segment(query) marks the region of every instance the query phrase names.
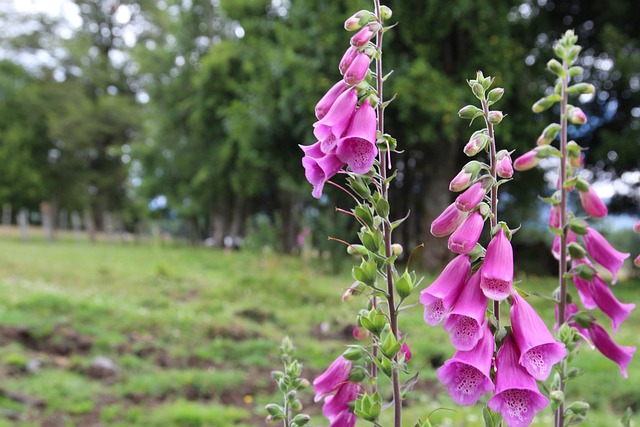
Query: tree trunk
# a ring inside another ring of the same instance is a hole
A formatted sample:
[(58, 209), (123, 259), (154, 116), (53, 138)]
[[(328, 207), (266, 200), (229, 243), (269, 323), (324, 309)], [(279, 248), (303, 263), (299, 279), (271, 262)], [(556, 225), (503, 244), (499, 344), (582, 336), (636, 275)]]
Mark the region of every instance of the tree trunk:
[(3, 228), (7, 229), (11, 226), (12, 220), (12, 206), (10, 203), (6, 203), (3, 205), (2, 218), (2, 222)]
[(53, 205), (49, 202), (45, 202), (40, 203), (40, 208), (42, 220), (42, 226), (45, 239), (49, 241), (52, 241), (54, 237), (54, 216), (53, 212), (54, 210)]
[(90, 208), (86, 208), (84, 212), (84, 218), (85, 225), (88, 235), (89, 240), (92, 244), (96, 242), (97, 234), (96, 225), (94, 217), (93, 212)]
[(297, 222), (295, 219), (295, 195), (289, 192), (284, 191), (281, 197), (280, 211), (281, 213), (281, 244), (283, 252), (287, 254), (291, 254), (294, 253), (296, 247), (297, 227)]
[(213, 242), (213, 246), (218, 247), (224, 247), (224, 239), (227, 233), (227, 223), (229, 207), (227, 201), (220, 197), (215, 197), (211, 199), (210, 208), (210, 215), (211, 237)]
[(29, 219), (28, 221), (29, 214), (27, 208), (22, 208), (19, 212), (17, 217), (17, 221), (19, 226), (21, 239), (24, 241), (27, 241), (29, 237)]
[(81, 240), (82, 236), (82, 219), (80, 213), (74, 210), (71, 214), (71, 220), (74, 237), (76, 241), (77, 241)]

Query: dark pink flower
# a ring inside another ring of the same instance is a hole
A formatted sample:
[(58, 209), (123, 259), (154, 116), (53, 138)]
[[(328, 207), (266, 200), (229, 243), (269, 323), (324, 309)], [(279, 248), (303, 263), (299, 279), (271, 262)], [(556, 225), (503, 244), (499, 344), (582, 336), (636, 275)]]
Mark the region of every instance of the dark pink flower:
[(484, 181), (479, 181), (470, 186), (470, 187), (457, 197), (455, 203), (456, 208), (464, 212), (469, 212), (476, 208), (478, 204), (482, 201), (487, 191), (484, 185)]
[(482, 338), (484, 330), (482, 328), (488, 301), (482, 292), (479, 285), (480, 279), (480, 270), (471, 276), (467, 281), (452, 309), (445, 317), (443, 324), (443, 329), (449, 333), (452, 345), (458, 350), (471, 350), (477, 343)]
[(588, 282), (590, 292), (597, 306), (611, 319), (613, 331), (617, 332), (619, 327), (629, 315), (631, 311), (635, 308), (635, 304), (630, 304), (622, 303), (616, 298), (607, 284), (596, 274), (593, 277), (592, 281)]
[(322, 141), (331, 135), (335, 138), (341, 138), (344, 132), (348, 126), (351, 118), (356, 109), (357, 103), (357, 92), (354, 87), (345, 91), (334, 101), (329, 110), (322, 118), (314, 124), (314, 134), (318, 140)]
[[(406, 341), (406, 340), (404, 341), (402, 345), (400, 350), (398, 354), (398, 357), (403, 356), (405, 362), (409, 361), (412, 357), (412, 353)], [(398, 339), (402, 339), (402, 334), (398, 333)]]
[(496, 388), (494, 396), (488, 402), (488, 406), (493, 410), (501, 413), (505, 422), (508, 427), (525, 427), (530, 425), (536, 413), (548, 406), (548, 401), (539, 391), (535, 380), (518, 362), (519, 357), (518, 350), (511, 335), (507, 335), (496, 357)]
[(342, 411), (337, 417), (330, 421), (329, 427), (354, 427), (358, 418), (352, 413), (348, 411)]
[(513, 276), (514, 272), (513, 265), (513, 250), (510, 242), (506, 235), (505, 230), (501, 228), (488, 245), (481, 271), (482, 275), (480, 286), (485, 296), (491, 299), (500, 301), (505, 299), (511, 294), (512, 290)]
[(480, 212), (474, 211), (450, 237), (448, 243), (448, 248), (453, 252), (461, 254), (465, 254), (471, 252), (474, 248), (478, 241), (484, 225), (484, 219)]
[(578, 191), (581, 201), (582, 205), (587, 214), (593, 217), (597, 217), (597, 218), (606, 216), (608, 213), (607, 207), (602, 201), (595, 191), (592, 186), (588, 186), (588, 191)]
[(557, 342), (543, 321), (527, 301), (516, 292), (512, 295), (513, 301), (510, 313), (513, 335), (520, 352), (519, 363), (535, 378), (542, 381), (546, 380), (550, 374), (553, 366), (564, 358), (567, 354), (564, 344)]
[(467, 218), (468, 213), (461, 211), (456, 208), (455, 203), (452, 203), (432, 222), (430, 230), (433, 235), (437, 237), (444, 237), (454, 232), (463, 222)]
[(458, 404), (464, 406), (475, 405), (481, 396), (493, 390), (494, 386), (490, 377), (494, 348), (494, 339), (486, 321), (483, 327), (483, 337), (471, 351), (457, 351), (451, 359), (446, 361), (437, 371), (438, 378), (449, 390), (452, 400)]
[(455, 302), (460, 294), (470, 271), (470, 258), (466, 255), (460, 255), (450, 261), (436, 280), (428, 287), (421, 292), (420, 297), (420, 302), (425, 306), (424, 315), (424, 319), (426, 323), (432, 326), (439, 324)]
[(316, 116), (319, 120), (325, 117), (338, 97), (348, 89), (348, 85), (342, 80), (340, 80), (322, 97), (320, 101), (316, 104), (315, 111)]
[(637, 221), (634, 225), (634, 232), (639, 233), (640, 233), (640, 221)]
[(326, 397), (323, 407), (323, 415), (332, 422), (339, 417), (342, 412), (349, 412), (350, 406), (349, 404), (355, 400), (359, 393), (360, 386), (358, 383), (348, 382), (348, 381), (341, 384), (334, 395)]
[(365, 79), (371, 61), (369, 56), (364, 53), (359, 53), (352, 62), (347, 70), (344, 74), (344, 81), (349, 85), (356, 85)]
[(511, 178), (514, 172), (511, 158), (507, 150), (502, 150), (497, 153), (496, 160), (496, 172), (499, 177), (504, 178)]
[(321, 158), (315, 158), (307, 156), (302, 158), (302, 164), (305, 170), (305, 176), (308, 181), (313, 187), (312, 196), (318, 199), (321, 197), (324, 185), (328, 180), (344, 167), (345, 163), (340, 161), (334, 154), (327, 154)]
[(589, 330), (589, 335), (595, 346), (604, 356), (610, 359), (619, 365), (621, 374), (623, 377), (627, 378), (628, 376), (626, 369), (632, 358), (636, 350), (636, 347), (626, 347), (617, 345), (611, 338), (604, 328), (594, 322)]
[(615, 284), (617, 280), (617, 274), (625, 259), (629, 257), (630, 253), (623, 253), (618, 251), (610, 245), (608, 241), (598, 232), (591, 227), (587, 227), (587, 234), (583, 236), (584, 241), (587, 251), (595, 261), (611, 272), (612, 276), (612, 284)]
[[(589, 281), (582, 278), (577, 275), (573, 275), (573, 281), (575, 286), (578, 292), (579, 297), (585, 309), (591, 310), (597, 307), (597, 305), (593, 298), (590, 287)], [(592, 266), (591, 262), (586, 258), (578, 260), (572, 260), (572, 268), (576, 268), (581, 264), (587, 264), (588, 266)]]
[(463, 169), (454, 177), (450, 183), (449, 190), (455, 192), (459, 192), (464, 190), (469, 187), (474, 177), (472, 172)]
[(375, 111), (367, 99), (355, 113), (352, 118), (347, 131), (344, 137), (337, 141), (336, 155), (342, 161), (348, 164), (352, 171), (358, 174), (367, 174), (372, 167), (378, 151), (376, 144), (376, 126), (377, 124)]
[(348, 382), (349, 377), (352, 366), (352, 362), (342, 356), (340, 356), (329, 366), (325, 372), (316, 378), (313, 382), (315, 396), (314, 401), (317, 402), (327, 395), (332, 393), (338, 389), (343, 383)]
[(550, 210), (548, 222), (548, 225), (554, 228), (559, 229), (560, 227), (560, 206), (554, 205), (552, 205)]
[(347, 70), (359, 52), (359, 49), (351, 45), (344, 54), (339, 64), (339, 69), (341, 74), (344, 75)]
[(358, 47), (362, 47), (366, 45), (377, 32), (380, 28), (380, 25), (376, 22), (371, 22), (361, 29), (351, 38), (350, 43), (353, 46)]
[(540, 146), (529, 151), (516, 159), (513, 164), (514, 169), (520, 171), (525, 171), (533, 168), (538, 165), (541, 159), (538, 155), (539, 149)]

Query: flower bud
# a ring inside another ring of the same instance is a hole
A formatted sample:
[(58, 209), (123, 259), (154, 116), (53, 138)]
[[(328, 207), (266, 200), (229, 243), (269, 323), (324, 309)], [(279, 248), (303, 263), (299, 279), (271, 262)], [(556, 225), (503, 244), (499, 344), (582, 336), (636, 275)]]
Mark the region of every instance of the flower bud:
[(556, 137), (561, 128), (559, 124), (555, 123), (552, 123), (545, 128), (539, 137), (537, 141), (537, 145), (547, 145), (551, 143)]
[(554, 94), (540, 99), (532, 106), (532, 111), (535, 113), (540, 113), (546, 110), (552, 106), (561, 99), (558, 94)]
[(292, 426), (303, 426), (307, 424), (310, 420), (311, 419), (309, 415), (303, 414), (297, 414), (292, 421)]
[(640, 221), (637, 221), (634, 225), (633, 229), (635, 233), (640, 233)]
[(393, 255), (399, 256), (400, 255), (403, 253), (403, 246), (400, 244), (394, 243), (396, 244), (392, 244), (391, 247)]
[(480, 100), (484, 99), (485, 91), (483, 87), (480, 83), (476, 82), (475, 82), (471, 84), (471, 88), (474, 95)]
[(361, 82), (365, 77), (369, 68), (370, 63), (370, 59), (367, 55), (363, 53), (358, 53), (344, 74), (344, 81), (349, 85), (355, 85)]
[(591, 94), (595, 92), (595, 88), (594, 85), (586, 83), (578, 83), (576, 84), (571, 86), (566, 90), (570, 94), (578, 95), (587, 94)]
[[(353, 361), (361, 359), (364, 355), (364, 352), (362, 348), (358, 346), (352, 346), (347, 349), (342, 355), (343, 358), (350, 361)], [(344, 365), (346, 366), (351, 365), (348, 363)]]
[(472, 182), (477, 176), (481, 169), (481, 164), (477, 161), (472, 161), (463, 167), (463, 169), (453, 179), (450, 184), (450, 191), (457, 192), (464, 190), (470, 186)]
[(560, 64), (560, 62), (555, 59), (551, 59), (547, 64), (547, 69), (559, 76), (563, 76), (564, 74), (564, 70), (562, 64)]
[(548, 220), (548, 225), (553, 228), (558, 229), (560, 228), (560, 208), (558, 205), (555, 205), (551, 206), (550, 212)]
[(586, 255), (586, 250), (579, 244), (575, 242), (571, 242), (567, 247), (570, 255), (572, 259), (583, 259)]
[(489, 140), (488, 136), (483, 133), (477, 133), (479, 134), (474, 134), (464, 148), (464, 153), (470, 157), (475, 156), (479, 152), (484, 149), (486, 145)]
[(347, 70), (354, 60), (359, 53), (358, 47), (350, 46), (344, 54), (339, 64), (339, 69), (341, 74), (344, 75)]
[(355, 299), (355, 298), (359, 293), (361, 285), (361, 283), (357, 281), (356, 281), (348, 288), (347, 288), (343, 294), (342, 299), (343, 302), (350, 302)]
[(362, 47), (366, 45), (375, 35), (380, 29), (380, 25), (376, 22), (371, 22), (357, 32), (351, 39), (351, 45), (357, 47)]
[(444, 237), (454, 232), (464, 221), (468, 214), (456, 208), (455, 203), (451, 203), (432, 223), (430, 229), (431, 234), (437, 237)]
[[(353, 328), (352, 334), (354, 338), (355, 339), (359, 341), (366, 339), (370, 336), (370, 332), (365, 328), (361, 326), (357, 326)], [(345, 356), (345, 358), (349, 359), (349, 357)]]
[(346, 20), (344, 26), (345, 30), (349, 31), (353, 31), (361, 29), (365, 25), (373, 18), (373, 14), (369, 11), (365, 10), (360, 10)]
[(589, 185), (585, 180), (581, 178), (577, 178), (575, 184), (575, 186), (579, 191), (584, 192), (588, 192), (589, 190)]
[(540, 158), (536, 155), (538, 154), (537, 146), (536, 149), (531, 150), (528, 152), (517, 158), (513, 164), (514, 169), (520, 171), (525, 171), (534, 168), (540, 162)]
[(411, 295), (414, 287), (411, 276), (406, 272), (401, 276), (400, 276), (396, 282), (396, 290), (399, 296), (404, 299)]
[(501, 122), (503, 119), (503, 113), (500, 111), (490, 111), (488, 115), (488, 121), (493, 124), (497, 124)]
[(573, 124), (580, 125), (585, 124), (587, 121), (587, 117), (583, 111), (583, 110), (577, 107), (573, 107), (575, 108), (570, 109), (568, 113), (568, 121)]
[(457, 197), (455, 203), (456, 207), (461, 211), (465, 212), (469, 212), (473, 210), (482, 200), (487, 192), (488, 186), (483, 185), (485, 181), (490, 183), (489, 179), (484, 181), (479, 181), (475, 183)]
[(494, 88), (494, 89), (490, 91), (487, 97), (488, 100), (490, 104), (492, 104), (498, 102), (502, 97), (504, 93), (504, 89), (502, 88)]
[(482, 115), (482, 110), (472, 105), (468, 105), (459, 110), (458, 114), (460, 118), (470, 120)]
[(588, 411), (590, 409), (590, 405), (587, 403), (578, 401), (571, 404), (566, 408), (566, 412), (573, 413), (584, 416)]
[(564, 400), (564, 393), (560, 390), (555, 390), (551, 392), (549, 397), (553, 400), (559, 402), (563, 402)]
[(384, 5), (383, 5), (381, 6), (380, 7), (380, 11), (381, 19), (383, 20), (387, 20), (391, 18), (392, 16), (392, 10), (388, 7)]
[(578, 66), (572, 66), (569, 70), (569, 76), (574, 77), (583, 74), (584, 70), (582, 67)]
[(504, 178), (511, 178), (514, 172), (511, 158), (507, 150), (502, 150), (497, 153), (496, 160), (496, 172), (499, 177)]
[(349, 376), (349, 382), (354, 383), (358, 383), (362, 382), (366, 378), (366, 374), (365, 370), (361, 367), (355, 367), (351, 372)]
[(573, 218), (569, 221), (568, 225), (571, 230), (575, 233), (579, 235), (586, 235), (587, 233), (588, 225), (584, 220), (577, 218)]

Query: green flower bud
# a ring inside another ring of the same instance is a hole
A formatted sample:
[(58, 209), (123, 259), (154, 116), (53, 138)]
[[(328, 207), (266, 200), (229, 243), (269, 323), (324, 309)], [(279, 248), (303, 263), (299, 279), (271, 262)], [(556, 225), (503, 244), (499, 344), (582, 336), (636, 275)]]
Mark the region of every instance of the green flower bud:
[(581, 235), (586, 235), (587, 233), (588, 224), (583, 220), (578, 218), (573, 218), (569, 221), (568, 225), (571, 230), (575, 233)]
[(354, 361), (361, 359), (364, 355), (365, 354), (362, 348), (360, 347), (350, 347), (343, 353), (343, 357), (344, 357), (349, 360)]
[(387, 20), (391, 18), (392, 16), (392, 10), (388, 7), (384, 5), (383, 4), (380, 8), (380, 13), (382, 21), (383, 20)]
[(551, 143), (556, 137), (561, 128), (560, 124), (552, 123), (547, 126), (543, 131), (539, 137), (537, 141), (537, 145), (547, 145)]
[(587, 94), (591, 94), (595, 92), (595, 86), (591, 84), (585, 83), (580, 83), (573, 85), (568, 88), (567, 91), (569, 94), (578, 95)]
[(414, 286), (413, 285), (411, 276), (406, 272), (396, 281), (396, 290), (401, 299), (404, 299), (411, 295)]
[(495, 88), (489, 92), (488, 97), (487, 97), (490, 104), (496, 103), (497, 102), (502, 98), (504, 93), (504, 89), (502, 88)]
[(540, 113), (546, 110), (555, 104), (555, 103), (560, 101), (561, 99), (560, 95), (556, 94), (553, 94), (546, 97), (539, 99), (532, 107), (532, 111), (535, 113)]
[(476, 82), (471, 85), (471, 86), (473, 94), (480, 100), (484, 99), (484, 96), (485, 92), (483, 87), (480, 83)]
[(573, 242), (568, 245), (568, 250), (570, 255), (572, 259), (581, 259), (585, 257), (586, 255), (586, 250), (580, 245), (577, 243)]
[(284, 418), (284, 409), (280, 406), (276, 404), (269, 404), (265, 406), (265, 408), (270, 415), (271, 416), (275, 419), (282, 419)]
[(304, 414), (300, 414), (296, 416), (295, 416), (293, 420), (292, 421), (293, 425), (298, 426), (303, 426), (307, 424), (310, 420), (311, 419), (309, 415)]
[(582, 416), (586, 415), (586, 414), (590, 408), (589, 404), (585, 402), (577, 401), (569, 405), (566, 409), (567, 412), (572, 412), (576, 414), (577, 415), (582, 415)]
[(399, 256), (400, 255), (403, 253), (403, 248), (401, 244), (399, 244), (395, 243), (397, 244), (392, 244), (391, 247), (393, 255)]
[(551, 59), (547, 64), (547, 69), (548, 69), (552, 72), (561, 77), (564, 75), (564, 70), (561, 64), (555, 59)]
[(472, 105), (468, 105), (459, 110), (458, 114), (460, 118), (464, 119), (471, 120), (482, 115), (482, 110)]
[(366, 372), (363, 368), (359, 367), (354, 367), (350, 373), (349, 378), (349, 382), (358, 383), (359, 383), (365, 380), (366, 376)]
[(502, 112), (500, 111), (490, 111), (488, 115), (488, 121), (493, 124), (497, 124), (501, 122), (503, 118), (504, 117)]
[(588, 192), (589, 190), (589, 185), (585, 180), (581, 178), (577, 178), (576, 182), (575, 183), (575, 187), (581, 192)]
[(559, 402), (563, 402), (564, 400), (564, 393), (560, 390), (555, 390), (550, 393), (550, 398), (555, 401)]
[(569, 76), (574, 77), (583, 74), (584, 70), (582, 67), (578, 66), (571, 66), (573, 67), (569, 68)]

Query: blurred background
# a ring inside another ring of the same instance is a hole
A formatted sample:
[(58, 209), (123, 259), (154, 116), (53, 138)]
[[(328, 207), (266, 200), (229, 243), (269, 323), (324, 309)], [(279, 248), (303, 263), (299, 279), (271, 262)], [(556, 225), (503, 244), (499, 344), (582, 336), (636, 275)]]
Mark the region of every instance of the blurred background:
[[(277, 315), (278, 304), (252, 287), (262, 282), (268, 291), (283, 292), (302, 306), (323, 304), (350, 283), (341, 245), (327, 241), (328, 234), (349, 240), (355, 230), (348, 217), (335, 212), (335, 206), (350, 209), (352, 201), (330, 185), (321, 200), (312, 199), (302, 166), (300, 144), (311, 144), (314, 104), (340, 77), (337, 66), (351, 36), (341, 28), (345, 19), (357, 10), (372, 7), (369, 1), (343, 0), (0, 0), (0, 199), (4, 257), (0, 257), (5, 297), (0, 322), (10, 343), (0, 353), (25, 373), (28, 363), (38, 359), (55, 381), (23, 382), (8, 374), (27, 395), (42, 396), (68, 386), (67, 392), (91, 391), (69, 407), (46, 400), (50, 409), (28, 418), (35, 402), (0, 401), (14, 420), (36, 420), (34, 425), (134, 425), (135, 419), (121, 420), (137, 399), (153, 408), (170, 395), (174, 413), (197, 414), (188, 390), (220, 390), (200, 397), (226, 405), (255, 407), (254, 392), (269, 388), (268, 369), (283, 331), (300, 337), (316, 372), (343, 345), (345, 322), (341, 308), (327, 318), (305, 311)], [(393, 160), (398, 172), (391, 195), (394, 217), (412, 216), (394, 235), (407, 253), (422, 242), (427, 246), (415, 254), (416, 268), (435, 272), (447, 259), (446, 241), (429, 234), (430, 222), (453, 200), (447, 184), (467, 160), (461, 150), (472, 132), (456, 112), (474, 99), (466, 83), (480, 69), (506, 91), (498, 106), (507, 116), (497, 128), (498, 147), (514, 150), (513, 159), (533, 147), (540, 132), (559, 112), (531, 113), (531, 105), (555, 85), (544, 65), (553, 57), (552, 44), (566, 29), (575, 29), (583, 49), (584, 81), (595, 85), (597, 93), (578, 99), (589, 120), (586, 126), (569, 128), (570, 138), (587, 149), (583, 174), (608, 205), (610, 216), (595, 223), (618, 249), (638, 255), (640, 236), (629, 231), (640, 216), (640, 10), (636, 1), (597, 2), (584, 0), (449, 1), (389, 0), (398, 26), (385, 37), (385, 71), (394, 70), (384, 92), (399, 95), (387, 110), (387, 128), (405, 152)], [(543, 161), (538, 170), (516, 175), (514, 181), (501, 188), (501, 218), (523, 229), (514, 237), (518, 270), (531, 277), (555, 273), (556, 263), (549, 255), (548, 208), (537, 197), (551, 195), (557, 175), (553, 161)], [(95, 398), (109, 393), (83, 381), (96, 356), (114, 359), (121, 376), (135, 371), (135, 384), (116, 377), (117, 395), (130, 403)], [(224, 362), (241, 354), (258, 354), (225, 378), (201, 373), (232, 369)], [(165, 425), (234, 425), (247, 417), (221, 411), (209, 424), (170, 423)], [(638, 406), (638, 392), (614, 383), (621, 412), (625, 402)], [(305, 290), (316, 271), (339, 274), (323, 278), (334, 290)], [(426, 362), (438, 367), (447, 350), (446, 339), (439, 350), (424, 348)], [(262, 382), (241, 387), (248, 365)], [(141, 425), (161, 425), (169, 412), (145, 419)], [(177, 401), (171, 387), (182, 382), (190, 386), (180, 390)], [(158, 386), (159, 369), (172, 373)], [(67, 343), (52, 353), (49, 341)], [(164, 386), (172, 391), (146, 400)], [(624, 277), (637, 275), (627, 262)], [(210, 251), (197, 250), (189, 245), (213, 247)], [(282, 260), (272, 254), (298, 255)]]

